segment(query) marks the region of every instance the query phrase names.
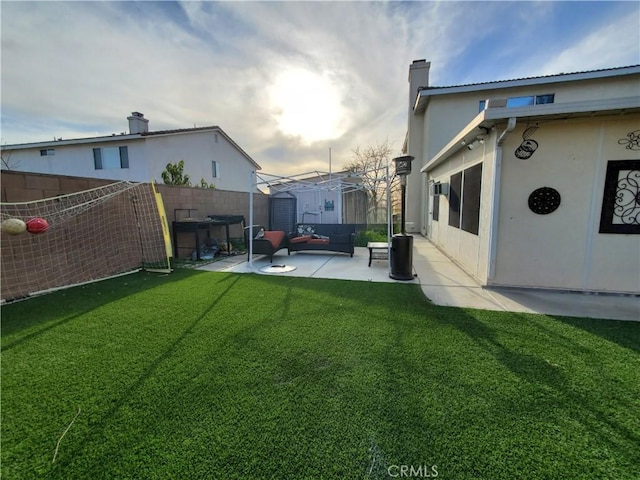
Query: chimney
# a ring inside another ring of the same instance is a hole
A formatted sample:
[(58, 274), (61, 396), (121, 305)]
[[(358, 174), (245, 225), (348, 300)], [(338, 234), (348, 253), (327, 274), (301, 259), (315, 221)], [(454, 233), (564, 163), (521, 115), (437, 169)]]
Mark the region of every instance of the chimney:
[(148, 126), (149, 120), (144, 118), (144, 114), (139, 112), (132, 112), (131, 116), (127, 117), (127, 119), (129, 122), (129, 126), (130, 134), (145, 133), (149, 131)]
[(429, 77), (430, 63), (423, 59), (420, 60), (414, 60), (409, 69), (409, 107), (410, 111), (413, 111), (414, 104), (420, 87), (429, 87)]

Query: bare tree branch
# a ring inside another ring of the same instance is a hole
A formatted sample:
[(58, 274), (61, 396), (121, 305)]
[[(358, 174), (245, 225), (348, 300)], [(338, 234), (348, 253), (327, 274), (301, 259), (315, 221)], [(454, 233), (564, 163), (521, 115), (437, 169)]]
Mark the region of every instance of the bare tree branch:
[(353, 158), (344, 165), (344, 170), (359, 174), (368, 197), (369, 203), (368, 219), (375, 223), (379, 223), (379, 213), (382, 200), (385, 198), (387, 181), (386, 174), (386, 167), (391, 159), (392, 151), (392, 147), (388, 140), (376, 145), (364, 147), (358, 146), (353, 151)]

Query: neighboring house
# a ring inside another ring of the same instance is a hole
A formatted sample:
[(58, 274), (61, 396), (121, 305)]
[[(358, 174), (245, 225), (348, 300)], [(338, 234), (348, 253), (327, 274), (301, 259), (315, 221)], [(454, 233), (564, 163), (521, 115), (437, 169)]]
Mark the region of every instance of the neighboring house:
[(220, 128), (216, 126), (157, 131), (148, 131), (148, 121), (141, 112), (133, 112), (128, 119), (130, 133), (114, 134), (110, 136), (50, 141), (2, 146), (3, 169), (7, 168), (4, 161), (8, 162), (9, 169), (16, 171), (65, 175), (140, 182), (155, 181), (162, 184), (161, 174), (168, 163), (185, 162), (184, 174), (188, 174), (193, 186), (199, 186), (202, 179), (220, 189), (247, 192), (251, 184), (251, 172), (262, 168)]
[(640, 66), (636, 66), (446, 87), (430, 87), (428, 81), (429, 63), (422, 60), (411, 64), (407, 139), (403, 150), (415, 158), (407, 189), (407, 220), (483, 285), (525, 287), (640, 294)]

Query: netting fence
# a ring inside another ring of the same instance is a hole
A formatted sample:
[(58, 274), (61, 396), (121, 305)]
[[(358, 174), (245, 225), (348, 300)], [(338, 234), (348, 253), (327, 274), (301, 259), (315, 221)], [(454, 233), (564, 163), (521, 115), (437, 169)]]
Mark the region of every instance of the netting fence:
[(34, 218), (43, 218), (50, 226), (42, 233), (32, 234), (27, 231), (11, 234), (3, 227), (0, 240), (1, 268), (0, 300), (9, 301), (63, 287), (89, 282), (140, 269), (170, 271), (169, 259), (170, 255), (167, 244), (168, 232), (162, 206), (158, 202), (153, 185), (127, 182), (117, 182), (108, 185), (80, 192), (30, 202), (0, 203), (0, 220), (17, 219), (27, 222)]

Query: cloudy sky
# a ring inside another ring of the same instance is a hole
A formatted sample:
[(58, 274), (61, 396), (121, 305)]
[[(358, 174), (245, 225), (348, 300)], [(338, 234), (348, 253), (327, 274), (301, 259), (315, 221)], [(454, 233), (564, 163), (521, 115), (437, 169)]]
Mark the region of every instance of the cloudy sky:
[(328, 169), (330, 148), (334, 171), (352, 158), (353, 148), (389, 141), (399, 155), (406, 132), (409, 64), (417, 58), (431, 61), (430, 85), (443, 86), (640, 64), (639, 2), (499, 2), (243, 2), (0, 2), (1, 29), (1, 143), (8, 144), (103, 135), (128, 131), (127, 117), (133, 111), (144, 112), (152, 130), (218, 125), (270, 174), (289, 174)]

